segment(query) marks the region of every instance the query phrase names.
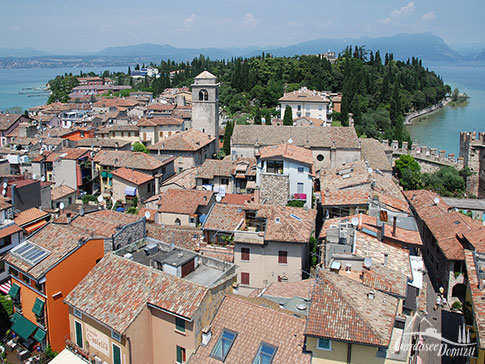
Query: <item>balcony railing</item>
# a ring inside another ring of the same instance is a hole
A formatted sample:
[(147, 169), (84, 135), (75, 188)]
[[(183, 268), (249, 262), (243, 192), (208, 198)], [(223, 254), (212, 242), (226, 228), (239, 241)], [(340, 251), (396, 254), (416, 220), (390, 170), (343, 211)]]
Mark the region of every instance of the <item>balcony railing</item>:
[(94, 355), (90, 355), (88, 351), (82, 348), (81, 348), (69, 339), (66, 336), (65, 340), (66, 344), (66, 348), (74, 354), (76, 355), (85, 361), (89, 363), (94, 363)]

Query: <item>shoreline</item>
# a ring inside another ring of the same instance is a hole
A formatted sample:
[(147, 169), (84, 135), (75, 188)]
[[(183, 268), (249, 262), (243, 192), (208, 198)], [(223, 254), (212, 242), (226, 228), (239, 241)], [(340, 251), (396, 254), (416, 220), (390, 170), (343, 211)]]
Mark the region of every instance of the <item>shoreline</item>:
[(419, 117), (433, 112), (441, 109), (451, 102), (453, 98), (449, 97), (448, 97), (444, 99), (439, 103), (424, 109), (410, 113), (405, 116), (404, 125), (412, 125), (412, 120)]

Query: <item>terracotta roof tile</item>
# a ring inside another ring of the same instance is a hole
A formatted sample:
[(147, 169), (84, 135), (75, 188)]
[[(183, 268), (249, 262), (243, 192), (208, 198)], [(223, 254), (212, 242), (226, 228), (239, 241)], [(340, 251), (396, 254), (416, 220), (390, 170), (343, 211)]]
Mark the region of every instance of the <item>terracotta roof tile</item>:
[(305, 320), (299, 317), (295, 317), (293, 313), (275, 308), (275, 304), (271, 301), (263, 299), (250, 299), (237, 296), (226, 296), (211, 324), (212, 337), (207, 346), (200, 345), (190, 359), (189, 364), (219, 364), (221, 361), (209, 356), (224, 329), (227, 329), (238, 333), (228, 353), (225, 362), (233, 364), (241, 364), (251, 362), (255, 357), (262, 342), (269, 344), (278, 348), (271, 364), (311, 364), (311, 355), (303, 351), (304, 343), (303, 331), (305, 326)]
[(216, 176), (226, 177), (230, 178), (231, 177), (234, 166), (233, 162), (229, 159), (218, 160), (216, 159), (206, 159), (202, 165), (198, 169), (196, 174), (196, 178), (212, 179)]
[(261, 159), (267, 159), (275, 157), (280, 157), (303, 163), (311, 166), (312, 172), (313, 174), (313, 156), (311, 150), (306, 148), (296, 146), (292, 144), (279, 144), (262, 148), (258, 154)]
[(138, 127), (147, 126), (160, 126), (171, 125), (175, 125), (179, 126), (183, 124), (184, 120), (180, 118), (170, 117), (156, 117), (158, 118), (143, 119), (139, 120), (137, 124)]
[(207, 293), (207, 289), (191, 282), (152, 268), (109, 253), (88, 274), (71, 292), (65, 299), (66, 303), (76, 308), (122, 334), (136, 318), (141, 311), (148, 303), (181, 316), (191, 319), (199, 307)]
[(51, 201), (55, 201), (76, 192), (76, 190), (70, 187), (65, 185), (60, 185), (62, 186), (55, 187), (51, 189)]
[(215, 138), (210, 136), (195, 129), (189, 129), (189, 130), (175, 134), (166, 138), (159, 142), (148, 147), (149, 150), (180, 151), (196, 151), (215, 141)]
[(361, 148), (362, 158), (368, 162), (370, 168), (377, 169), (388, 172), (392, 171), (392, 168), (387, 157), (385, 152), (385, 148), (382, 143), (375, 139), (369, 138), (361, 138), (359, 140), (361, 144)]
[(132, 183), (137, 185), (141, 185), (151, 181), (154, 180), (154, 177), (141, 172), (139, 172), (135, 170), (122, 167), (123, 168), (119, 168), (112, 172), (113, 175), (119, 177)]
[(317, 273), (316, 282), (313, 293), (305, 334), (306, 335), (375, 346), (384, 347), (389, 347), (393, 327), (398, 307), (398, 299), (379, 291), (374, 291), (374, 299), (368, 299), (369, 287), (351, 279), (329, 271), (321, 270)]
[(166, 225), (162, 226), (150, 224), (147, 227), (147, 236), (154, 239), (164, 242), (168, 244), (174, 243), (177, 246), (192, 250), (196, 250), (201, 239), (203, 239), (203, 231), (199, 228), (195, 228), (184, 226), (170, 226)]
[(197, 210), (200, 206), (207, 206), (211, 200), (213, 193), (212, 191), (194, 190), (170, 189), (160, 194), (160, 199), (157, 204), (159, 205), (158, 212), (187, 214), (195, 214)]
[(195, 168), (190, 168), (178, 173), (164, 181), (161, 186), (167, 186), (172, 184), (176, 185), (181, 188), (186, 189), (194, 189), (196, 186), (196, 181), (195, 177), (197, 173), (198, 167), (193, 167)]
[(22, 227), (25, 225), (38, 220), (48, 218), (49, 214), (43, 211), (36, 208), (32, 208), (30, 209), (29, 209), (19, 213), (14, 219), (15, 223), (20, 226)]
[(154, 157), (148, 154), (140, 152), (120, 151), (104, 151), (102, 150), (97, 153), (93, 160), (94, 162), (104, 166), (120, 167), (124, 167), (139, 170), (145, 170), (152, 171), (158, 169), (165, 164), (173, 160), (173, 157), (166, 158), (165, 160), (161, 161)]

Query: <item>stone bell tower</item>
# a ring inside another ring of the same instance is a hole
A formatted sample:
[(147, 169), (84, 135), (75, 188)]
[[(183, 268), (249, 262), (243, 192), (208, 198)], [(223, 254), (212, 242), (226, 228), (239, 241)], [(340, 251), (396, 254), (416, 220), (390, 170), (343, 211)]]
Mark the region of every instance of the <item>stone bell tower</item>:
[(219, 85), (215, 76), (206, 70), (195, 77), (192, 87), (192, 128), (196, 129), (218, 139), (219, 123)]

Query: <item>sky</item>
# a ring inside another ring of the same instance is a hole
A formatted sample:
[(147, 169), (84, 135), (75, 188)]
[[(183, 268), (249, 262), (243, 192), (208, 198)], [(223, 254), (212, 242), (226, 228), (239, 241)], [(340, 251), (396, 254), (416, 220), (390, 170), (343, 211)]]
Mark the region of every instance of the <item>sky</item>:
[(443, 38), (448, 44), (485, 43), (485, 23), (482, 19), (485, 12), (485, 0), (421, 0), (409, 1), (387, 0), (244, 0), (199, 0), (169, 1), (85, 0), (81, 1), (65, 0), (0, 0), (0, 47), (15, 48), (31, 47), (48, 52), (95, 52), (111, 46), (119, 46), (145, 43), (168, 44), (177, 47), (189, 47), (193, 48), (212, 47), (285, 46), (305, 41), (323, 38), (357, 38), (361, 36), (387, 36), (399, 33), (431, 32)]

